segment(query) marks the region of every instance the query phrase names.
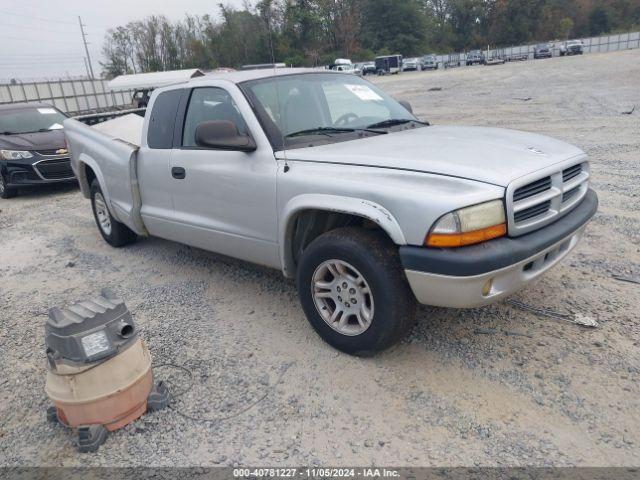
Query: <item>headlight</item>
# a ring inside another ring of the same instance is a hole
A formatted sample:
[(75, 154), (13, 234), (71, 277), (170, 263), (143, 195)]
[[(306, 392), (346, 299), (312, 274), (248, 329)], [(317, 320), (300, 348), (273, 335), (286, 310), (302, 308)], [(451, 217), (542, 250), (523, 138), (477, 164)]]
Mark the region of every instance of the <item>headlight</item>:
[(28, 151), (3, 150), (0, 150), (0, 156), (5, 160), (13, 160), (24, 159), (33, 157), (33, 155)]
[(492, 239), (506, 235), (506, 225), (503, 200), (495, 200), (473, 206), (460, 209), (447, 214), (440, 218), (432, 228), (425, 240), (425, 245), (432, 247), (458, 247), (480, 243)]

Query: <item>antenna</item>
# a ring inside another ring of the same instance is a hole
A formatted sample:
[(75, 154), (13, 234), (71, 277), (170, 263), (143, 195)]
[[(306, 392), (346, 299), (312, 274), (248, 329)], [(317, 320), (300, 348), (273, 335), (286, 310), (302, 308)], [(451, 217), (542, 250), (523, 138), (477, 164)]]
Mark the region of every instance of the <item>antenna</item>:
[[(277, 67), (275, 59), (272, 36), (271, 27), (271, 23), (268, 8), (265, 12), (266, 17), (269, 40), (271, 59), (275, 76), (277, 72)], [(290, 169), (287, 159), (287, 154), (284, 134), (282, 130), (283, 124), (280, 129), (282, 148), (283, 154), (284, 166), (283, 170), (286, 174)], [(278, 82), (274, 82), (276, 93), (280, 118), (282, 125), (283, 115), (282, 106), (281, 102), (279, 89), (277, 83)]]

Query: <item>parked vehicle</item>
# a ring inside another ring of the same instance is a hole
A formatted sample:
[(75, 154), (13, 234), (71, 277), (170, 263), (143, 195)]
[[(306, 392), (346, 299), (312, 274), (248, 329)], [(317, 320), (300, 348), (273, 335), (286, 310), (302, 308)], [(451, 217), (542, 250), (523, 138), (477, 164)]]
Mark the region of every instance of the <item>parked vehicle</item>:
[(402, 55), (391, 55), (387, 56), (382, 56), (376, 57), (375, 61), (376, 69), (378, 75), (393, 74), (397, 74), (401, 72), (403, 64), (403, 59)]
[(152, 90), (153, 89), (142, 89), (140, 90), (135, 90), (132, 96), (132, 108), (147, 108)]
[(479, 50), (472, 50), (467, 54), (466, 59), (466, 65), (469, 66), (477, 64), (482, 65), (486, 64), (486, 59), (484, 53)]
[(352, 61), (349, 59), (339, 58), (335, 59), (333, 66), (334, 65), (352, 65)]
[(76, 181), (70, 163), (70, 159), (62, 130), (66, 115), (49, 104), (18, 103), (0, 106), (0, 198), (11, 198), (17, 194), (19, 188), (54, 183)]
[(357, 64), (357, 67), (361, 70), (363, 75), (374, 74), (376, 73), (376, 67), (375, 62), (365, 62), (363, 63)]
[(434, 55), (426, 55), (422, 57), (420, 61), (422, 70), (437, 70), (439, 67), (437, 57)]
[(420, 63), (418, 58), (408, 58), (403, 60), (402, 65), (402, 70), (405, 71), (418, 71), (420, 67)]
[(369, 355), (398, 341), (412, 326), (416, 303), (461, 308), (489, 304), (514, 293), (555, 265), (575, 247), (597, 208), (597, 196), (589, 187), (589, 166), (585, 154), (576, 147), (542, 135), (494, 128), (430, 125), (417, 119), (409, 108), (364, 79), (346, 74), (292, 68), (288, 72), (250, 71), (204, 78), (154, 91), (139, 136), (139, 147), (108, 134), (108, 124), (102, 124), (100, 131), (70, 119), (64, 125), (83, 194), (90, 200), (101, 237), (118, 248), (142, 236), (157, 236), (281, 270), (288, 277), (295, 278), (303, 310), (314, 329), (331, 345), (350, 354)]
[(331, 70), (339, 72), (348, 73), (360, 76), (362, 75), (362, 70), (358, 69), (356, 65), (350, 64), (344, 64), (340, 65), (334, 65), (332, 69)]
[(548, 43), (542, 43), (534, 46), (534, 59), (550, 58), (553, 56), (552, 51), (552, 45)]
[(136, 74), (120, 75), (109, 82), (108, 87), (109, 91), (134, 91), (131, 104), (132, 108), (146, 108), (152, 91), (156, 88), (169, 85), (199, 77), (204, 75), (204, 72), (198, 69), (179, 70)]
[(560, 47), (560, 56), (577, 55), (583, 55), (583, 43), (579, 40), (568, 40), (570, 41), (563, 42)]

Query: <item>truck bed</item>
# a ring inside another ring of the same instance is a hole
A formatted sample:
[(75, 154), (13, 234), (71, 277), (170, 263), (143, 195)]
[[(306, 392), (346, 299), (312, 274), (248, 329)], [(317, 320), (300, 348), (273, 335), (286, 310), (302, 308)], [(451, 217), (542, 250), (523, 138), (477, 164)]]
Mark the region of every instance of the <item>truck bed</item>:
[(90, 168), (99, 181), (103, 194), (112, 214), (119, 222), (123, 223), (139, 235), (147, 235), (146, 229), (140, 215), (141, 201), (137, 177), (137, 153), (141, 143), (143, 118), (132, 114), (101, 123), (91, 127), (73, 119), (67, 119), (64, 123), (65, 135), (70, 149), (72, 166), (78, 178), (82, 192), (86, 198), (90, 198)]

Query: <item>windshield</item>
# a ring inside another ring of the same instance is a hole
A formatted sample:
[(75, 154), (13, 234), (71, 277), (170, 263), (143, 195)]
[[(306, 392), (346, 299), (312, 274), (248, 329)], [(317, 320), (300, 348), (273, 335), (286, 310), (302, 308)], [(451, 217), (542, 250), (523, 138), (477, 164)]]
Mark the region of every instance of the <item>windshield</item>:
[(308, 146), (311, 141), (324, 143), (351, 140), (364, 136), (387, 133), (390, 128), (410, 122), (418, 123), (416, 118), (395, 100), (372, 84), (356, 76), (340, 74), (320, 73), (311, 73), (272, 77), (243, 83), (241, 87), (250, 99), (258, 116), (275, 148), (302, 146)]
[(31, 133), (60, 129), (63, 128), (62, 124), (66, 117), (60, 112), (51, 106), (34, 108), (20, 109), (4, 111), (0, 111), (0, 133), (5, 135)]

